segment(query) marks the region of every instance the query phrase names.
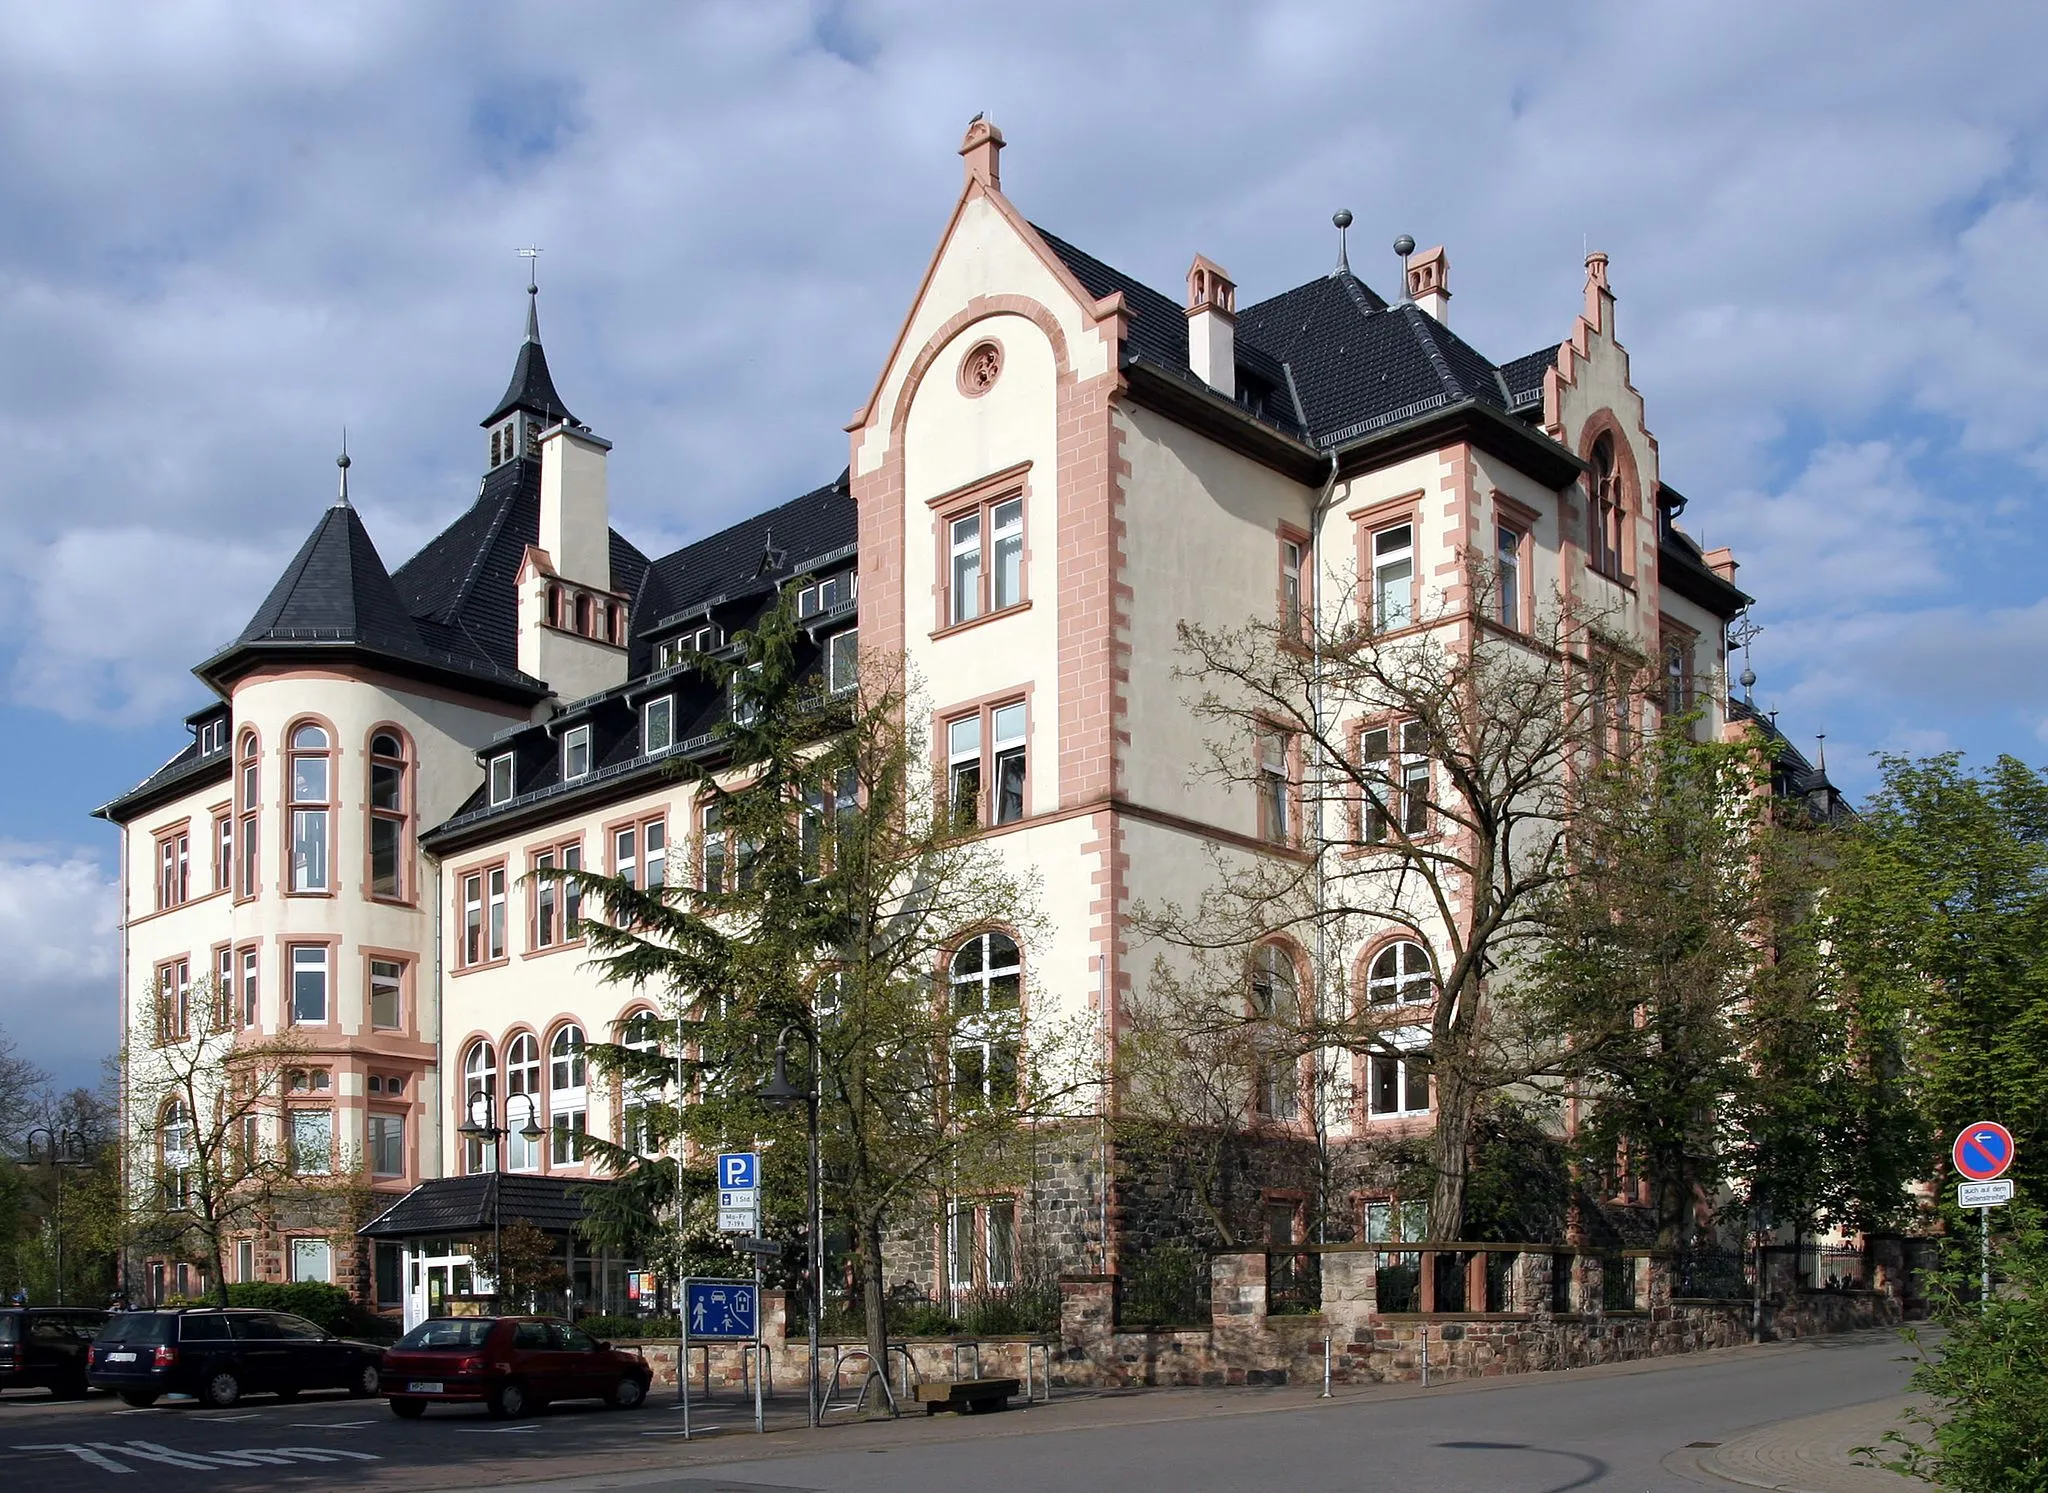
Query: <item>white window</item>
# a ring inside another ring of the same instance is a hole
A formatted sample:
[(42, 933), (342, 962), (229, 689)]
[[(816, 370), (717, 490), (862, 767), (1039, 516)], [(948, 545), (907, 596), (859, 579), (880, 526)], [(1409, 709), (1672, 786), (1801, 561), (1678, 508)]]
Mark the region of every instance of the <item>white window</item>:
[(258, 1023), (258, 978), (259, 954), (257, 948), (249, 947), (242, 950), (240, 956), (241, 977), (240, 996), (240, 1024), (244, 1027), (255, 1027)]
[(613, 875), (622, 880), (630, 887), (636, 888), (640, 885), (637, 849), (638, 840), (637, 829), (631, 825), (614, 832)]
[(1254, 953), (1250, 995), (1253, 1018), (1262, 1024), (1260, 1038), (1267, 1055), (1260, 1061), (1255, 1098), (1260, 1115), (1277, 1120), (1292, 1120), (1299, 1116), (1300, 1069), (1294, 1049), (1292, 1031), (1298, 1000), (1296, 968), (1286, 949), (1279, 944), (1262, 944)]
[(950, 967), (951, 1006), (955, 1020), (953, 1078), (956, 1103), (966, 1106), (1009, 1102), (1016, 1096), (1018, 1061), (1017, 1020), (1021, 989), (1021, 957), (1016, 943), (1004, 933), (991, 931), (971, 937), (954, 955)]
[(955, 624), (971, 620), (980, 614), (982, 559), (982, 516), (978, 510), (952, 521), (950, 529), (950, 610), (948, 621)]
[(675, 667), (681, 663), (689, 651), (688, 640), (680, 638), (663, 639), (655, 645), (654, 667), (657, 672)]
[(1290, 635), (1298, 635), (1303, 627), (1304, 577), (1305, 545), (1292, 539), (1282, 539), (1280, 547), (1280, 583), (1281, 625)]
[(231, 888), (234, 862), (233, 853), (234, 828), (232, 814), (222, 814), (215, 819), (215, 850), (213, 874), (213, 891), (226, 891)]
[(398, 1177), (405, 1175), (404, 1136), (404, 1122), (402, 1116), (389, 1114), (371, 1114), (368, 1118), (368, 1145), (373, 1176)]
[(994, 817), (997, 824), (1013, 822), (1023, 817), (1025, 808), (1026, 764), (1026, 711), (1022, 702), (997, 708), (992, 712), (994, 779)]
[(226, 718), (216, 718), (199, 726), (197, 734), (197, 750), (200, 755), (210, 755), (224, 749), (226, 741), (227, 723)]
[(831, 636), (827, 642), (827, 684), (829, 692), (838, 693), (853, 689), (858, 681), (858, 634), (856, 629), (848, 629)]
[(550, 1044), (549, 1073), (549, 1112), (551, 1120), (552, 1162), (557, 1165), (574, 1164), (583, 1160), (583, 1138), (586, 1132), (588, 1096), (584, 1031), (575, 1026), (565, 1026), (556, 1033)]
[(951, 1206), (948, 1233), (948, 1284), (956, 1290), (971, 1290), (974, 1285), (974, 1270), (976, 1255), (976, 1210), (971, 1203), (957, 1202)]
[(491, 806), (497, 806), (509, 802), (515, 794), (515, 759), (512, 753), (503, 753), (490, 759), (488, 771), (488, 801)]
[(1510, 528), (1500, 525), (1497, 529), (1497, 562), (1496, 573), (1498, 620), (1507, 627), (1519, 629), (1522, 624), (1521, 534)]
[(293, 1172), (300, 1175), (326, 1175), (331, 1171), (333, 1162), (334, 1118), (331, 1109), (302, 1109), (289, 1111), (290, 1157)]
[(985, 1204), (986, 1259), (985, 1284), (991, 1288), (1006, 1288), (1015, 1284), (1016, 1227), (1015, 1201), (1011, 1199), (998, 1199)]
[(330, 887), (329, 840), (331, 779), (328, 734), (318, 725), (304, 724), (293, 732), (290, 771), (292, 810), (292, 891), (327, 891)]
[(323, 1023), (328, 1020), (329, 998), (329, 975), (328, 950), (325, 945), (294, 945), (290, 951), (291, 983), (291, 1016), (294, 1024)]
[(732, 680), (730, 712), (733, 723), (742, 727), (751, 726), (759, 719), (760, 702), (751, 692), (762, 670), (762, 664), (755, 663), (735, 672)]
[(726, 891), (727, 837), (722, 827), (722, 804), (715, 802), (705, 806), (700, 813), (701, 864), (698, 886), (703, 893), (715, 896)]
[(1409, 1027), (1393, 1034), (1392, 1043), (1399, 1051), (1395, 1053), (1377, 1052), (1368, 1057), (1367, 1094), (1370, 1115), (1380, 1117), (1426, 1113), (1430, 1108), (1430, 1090), (1428, 1069), (1427, 1030)]
[(1361, 832), (1365, 843), (1384, 843), (1391, 829), (1397, 827), (1405, 837), (1427, 834), (1431, 770), (1422, 723), (1410, 721), (1397, 728), (1382, 727), (1363, 732), (1360, 738), (1361, 774), (1364, 796)]
[[(1012, 823), (1024, 817), (1027, 799), (1027, 710), (1021, 701), (951, 721), (947, 724), (949, 804), (955, 825), (963, 829), (986, 823)], [(986, 758), (982, 752), (985, 734), (990, 747)]]
[(1421, 944), (1402, 940), (1388, 947), (1375, 956), (1368, 973), (1367, 998), (1369, 1004), (1379, 1006), (1426, 1004), (1433, 999), (1434, 978), (1429, 955)]
[[(661, 1084), (643, 1071), (625, 1082), (621, 1143), (641, 1155), (655, 1155), (659, 1146), (652, 1116), (660, 1101)], [(636, 1060), (649, 1062), (661, 1056), (658, 1026), (652, 1012), (641, 1011), (629, 1020), (622, 1034), (620, 1045), (636, 1056)]]
[(949, 722), (947, 729), (949, 788), (948, 799), (953, 824), (959, 828), (967, 828), (980, 824), (982, 817), (981, 715), (975, 714)]
[(406, 766), (403, 743), (393, 733), (381, 732), (372, 737), (369, 788), (369, 831), (372, 897), (396, 900), (404, 895), (404, 856), (407, 807), (406, 798)]
[(158, 843), (157, 909), (163, 910), (180, 905), (186, 900), (189, 892), (189, 835), (181, 833), (164, 837)]
[(843, 573), (821, 580), (801, 590), (798, 597), (798, 617), (804, 619), (831, 612), (851, 596), (851, 575)]
[(1023, 500), (1019, 497), (995, 504), (990, 513), (992, 559), (991, 574), (991, 608), (998, 611), (1023, 601)]
[(487, 903), (486, 908), (487, 942), (487, 957), (491, 960), (505, 958), (507, 950), (507, 881), (505, 867), (491, 868), (487, 874)]
[(565, 781), (573, 781), (587, 775), (591, 769), (591, 735), (589, 725), (574, 727), (564, 734), (562, 748), (562, 776)]
[(643, 712), (643, 751), (647, 756), (667, 751), (674, 744), (674, 696), (662, 696), (647, 703)]
[(505, 1059), (506, 1101), (502, 1122), (510, 1131), (506, 1139), (508, 1168), (515, 1171), (538, 1171), (540, 1164), (540, 1143), (528, 1139), (520, 1133), (527, 1125), (530, 1116), (529, 1101), (537, 1108), (540, 1102), (540, 1061), (538, 1040), (530, 1033), (519, 1033), (507, 1046)]
[(483, 879), (481, 873), (466, 875), (462, 880), (463, 927), (462, 963), (466, 966), (475, 966), (483, 961), (483, 906), (482, 895)]
[(371, 1026), (376, 1029), (395, 1030), (402, 1025), (402, 998), (404, 966), (400, 961), (373, 959), (369, 963), (370, 1012)]
[(217, 952), (214, 1000), (214, 1008), (210, 1015), (215, 1030), (226, 1031), (236, 1026), (237, 1007), (235, 983), (236, 958), (233, 948), (223, 946)]
[(332, 1282), (332, 1246), (325, 1240), (299, 1238), (292, 1241), (292, 1281)]
[(236, 1240), (235, 1249), (235, 1277), (238, 1282), (252, 1282), (257, 1279), (255, 1259), (255, 1244), (253, 1240)]
[(1414, 619), (1413, 579), (1414, 575), (1413, 535), (1411, 526), (1405, 524), (1379, 531), (1373, 537), (1373, 625), (1377, 630), (1387, 631), (1409, 625)]
[(1260, 837), (1275, 843), (1289, 843), (1293, 834), (1289, 736), (1282, 732), (1269, 729), (1259, 732), (1257, 750), (1259, 825)]
[(260, 744), (254, 732), (248, 732), (243, 737), (239, 790), (240, 833), (241, 847), (238, 894), (244, 898), (258, 895), (259, 849), (258, 829), (260, 774)]
[[(497, 1092), (497, 1074), (494, 1048), (487, 1042), (480, 1041), (472, 1044), (465, 1057), (463, 1067), (464, 1122), (471, 1118), (482, 1119), (486, 1105), (479, 1100), (486, 1097), (494, 1102)], [(473, 1174), (493, 1170), (495, 1163), (493, 1143), (487, 1140), (465, 1138), (465, 1164), (467, 1172)]]
[(650, 820), (642, 826), (642, 846), (646, 888), (651, 891), (664, 885), (666, 853), (666, 828), (665, 819)]

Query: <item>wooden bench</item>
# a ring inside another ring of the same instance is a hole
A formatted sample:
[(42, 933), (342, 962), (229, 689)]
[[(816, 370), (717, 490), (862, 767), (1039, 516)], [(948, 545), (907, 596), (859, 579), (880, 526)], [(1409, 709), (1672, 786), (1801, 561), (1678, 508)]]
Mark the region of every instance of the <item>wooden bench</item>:
[(943, 1409), (966, 1414), (1006, 1409), (1008, 1400), (1019, 1392), (1020, 1381), (1014, 1378), (979, 1378), (959, 1381), (923, 1381), (915, 1384), (915, 1401), (924, 1405), (928, 1416)]

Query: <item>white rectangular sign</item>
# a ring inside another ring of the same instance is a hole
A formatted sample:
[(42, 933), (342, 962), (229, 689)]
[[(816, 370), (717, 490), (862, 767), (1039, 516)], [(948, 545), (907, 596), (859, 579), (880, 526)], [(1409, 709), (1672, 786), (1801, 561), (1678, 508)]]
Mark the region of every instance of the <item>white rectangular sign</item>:
[(2015, 1195), (2015, 1184), (2011, 1179), (1983, 1182), (1964, 1182), (1958, 1184), (1957, 1195), (1959, 1208), (1979, 1208), (2008, 1204)]
[(758, 1211), (753, 1208), (730, 1209), (720, 1208), (718, 1212), (718, 1228), (719, 1232), (752, 1235), (758, 1233)]
[(743, 1189), (720, 1189), (718, 1202), (719, 1209), (752, 1209), (758, 1207), (758, 1189), (752, 1188)]

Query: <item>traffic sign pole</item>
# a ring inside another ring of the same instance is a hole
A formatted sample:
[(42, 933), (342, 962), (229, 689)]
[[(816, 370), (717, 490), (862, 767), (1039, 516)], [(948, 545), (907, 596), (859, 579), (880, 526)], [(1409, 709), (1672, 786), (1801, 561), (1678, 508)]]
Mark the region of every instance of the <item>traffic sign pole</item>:
[(1959, 1174), (1968, 1180), (1958, 1190), (1959, 1205), (1969, 1195), (1971, 1184), (1979, 1184), (1976, 1194), (1984, 1199), (1977, 1206), (1980, 1218), (1980, 1311), (1988, 1311), (1991, 1298), (1991, 1277), (1989, 1243), (1989, 1223), (1991, 1208), (2011, 1197), (2011, 1183), (2004, 1184), (2004, 1197), (1993, 1198), (1986, 1186), (2004, 1175), (2015, 1159), (2016, 1145), (2009, 1129), (1994, 1121), (1983, 1121), (1966, 1127), (1953, 1143), (1951, 1157)]

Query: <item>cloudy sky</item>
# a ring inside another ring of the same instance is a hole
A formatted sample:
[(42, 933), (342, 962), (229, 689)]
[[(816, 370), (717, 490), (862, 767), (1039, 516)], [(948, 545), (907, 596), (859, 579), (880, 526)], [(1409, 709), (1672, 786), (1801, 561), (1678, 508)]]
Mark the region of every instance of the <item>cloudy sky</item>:
[(1695, 533), (1736, 548), (1759, 606), (1758, 701), (1860, 793), (1875, 751), (2048, 754), (2048, 615), (2038, 494), (2048, 462), (2047, 12), (2038, 6), (1861, 4), (1386, 5), (1339, 3), (727, 4), (56, 4), (0, 2), (0, 399), (0, 573), (0, 1029), (65, 1076), (86, 1080), (113, 1039), (113, 832), (85, 816), (174, 752), (202, 693), (188, 667), (237, 630), (330, 497), (339, 430), (348, 426), (356, 500), (393, 567), (471, 498), (523, 315), (521, 244), (542, 245), (543, 329), (560, 389), (578, 415), (612, 440), (614, 522), (655, 552), (830, 478), (845, 464), (844, 420), (863, 398), (957, 190), (961, 128), (986, 109), (1009, 136), (1004, 185), (1033, 219), (1175, 295), (1195, 251), (1230, 266), (1250, 302), (1329, 268), (1334, 208), (1354, 211), (1353, 263), (1384, 291), (1395, 284), (1394, 236), (1449, 245), (1456, 327), (1496, 359), (1559, 340), (1577, 307), (1584, 248), (1607, 250), (1638, 386)]

